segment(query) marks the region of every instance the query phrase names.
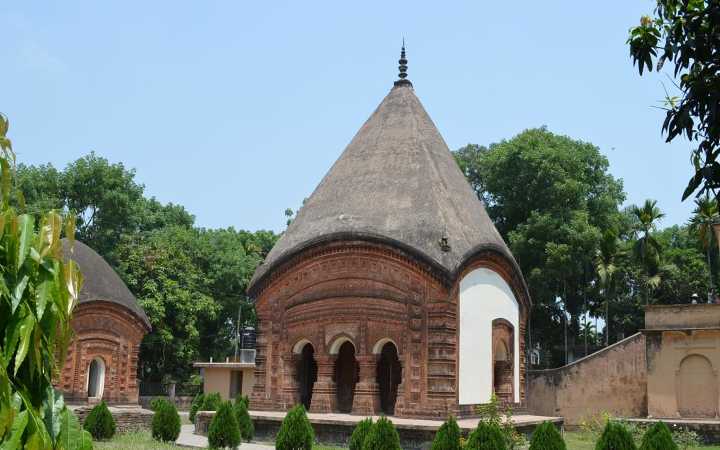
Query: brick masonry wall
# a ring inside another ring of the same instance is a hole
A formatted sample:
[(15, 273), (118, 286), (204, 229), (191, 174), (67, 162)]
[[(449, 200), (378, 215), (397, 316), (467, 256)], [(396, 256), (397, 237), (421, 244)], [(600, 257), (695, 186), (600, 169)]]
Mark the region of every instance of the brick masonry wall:
[(528, 410), (536, 414), (550, 416), (563, 416), (568, 427), (578, 426), (583, 419), (604, 411), (623, 417), (647, 417), (647, 372), (645, 342), (645, 337), (639, 333), (566, 366), (555, 369), (528, 372), (529, 388), (527, 399)]
[[(145, 409), (137, 408), (110, 408), (111, 412), (116, 424), (116, 433), (143, 430), (150, 430), (153, 414), (153, 412)], [(75, 407), (74, 412), (80, 421), (81, 425), (93, 407)]]

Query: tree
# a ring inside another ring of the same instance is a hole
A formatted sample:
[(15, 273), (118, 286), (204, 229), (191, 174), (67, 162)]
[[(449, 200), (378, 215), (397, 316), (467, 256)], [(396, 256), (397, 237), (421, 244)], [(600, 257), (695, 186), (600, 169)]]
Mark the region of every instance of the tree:
[[(595, 270), (595, 255), (602, 239), (602, 233), (620, 222), (619, 206), (625, 198), (621, 182), (608, 174), (608, 161), (594, 145), (551, 133), (545, 128), (527, 130), (509, 140), (485, 147), (469, 145), (456, 151), (456, 159), (479, 198), (485, 202), (489, 215), (515, 255), (533, 294), (533, 340), (541, 337), (548, 346), (561, 346), (566, 313), (570, 315), (569, 326), (570, 348), (579, 331), (579, 318), (591, 307), (592, 293), (597, 277)], [(555, 363), (565, 360), (556, 354)]]
[(665, 102), (666, 116), (661, 129), (669, 142), (682, 134), (697, 145), (692, 151), (692, 161), (695, 172), (683, 194), (683, 200), (696, 192), (700, 196), (711, 191), (716, 199), (720, 185), (720, 165), (717, 160), (720, 146), (720, 4), (713, 0), (657, 0), (654, 17), (643, 16), (639, 25), (630, 29), (628, 41), (631, 56), (641, 75), (645, 69), (652, 71), (654, 65), (659, 72), (667, 61), (674, 64), (673, 77), (679, 81), (679, 96), (672, 96), (666, 92)]
[(459, 427), (456, 420), (452, 415), (441, 426), (436, 433), (430, 450), (461, 450), (460, 438), (461, 436)]
[(612, 228), (604, 231), (597, 253), (595, 265), (601, 291), (604, 298), (605, 314), (604, 313), (606, 327), (604, 335), (605, 339), (605, 345), (609, 346), (609, 332), (610, 328), (609, 313), (610, 303), (615, 292), (618, 272), (616, 261), (619, 255), (619, 242), (617, 232)]
[(64, 404), (63, 396), (53, 389), (52, 380), (57, 368), (57, 361), (64, 361), (71, 334), (70, 322), (82, 281), (82, 275), (73, 260), (63, 261), (61, 238), (62, 231), (72, 244), (74, 237), (74, 220), (64, 219), (55, 211), (39, 213), (40, 220), (36, 223), (34, 215), (18, 213), (10, 202), (17, 192), (13, 192), (15, 155), (8, 135), (9, 121), (0, 113), (0, 265), (2, 269), (0, 288), (0, 398), (0, 448), (63, 448), (67, 450), (84, 450), (92, 448), (90, 435), (81, 429), (77, 418)]
[(208, 433), (208, 442), (210, 448), (228, 448), (235, 449), (241, 442), (240, 431), (231, 401), (226, 401), (221, 403), (209, 426)]
[(275, 446), (277, 450), (311, 450), (314, 439), (314, 431), (307, 417), (304, 407), (301, 405), (297, 405), (289, 410), (282, 422), (276, 437)]
[(644, 275), (643, 284), (645, 288), (645, 296), (646, 304), (649, 303), (651, 292), (659, 286), (661, 279), (660, 272), (660, 263), (661, 247), (651, 232), (656, 230), (658, 222), (664, 215), (657, 206), (656, 200), (646, 200), (642, 207), (636, 205), (632, 205), (629, 210), (636, 221), (635, 229), (636, 237), (633, 247), (633, 252), (636, 259), (641, 265), (645, 271)]
[(718, 204), (707, 197), (701, 198), (695, 200), (696, 205), (689, 225), (690, 231), (696, 233), (706, 253), (708, 274), (709, 288), (708, 297), (713, 298), (715, 293), (713, 279), (713, 272), (711, 260), (711, 252), (714, 247), (713, 226), (720, 218), (718, 211)]

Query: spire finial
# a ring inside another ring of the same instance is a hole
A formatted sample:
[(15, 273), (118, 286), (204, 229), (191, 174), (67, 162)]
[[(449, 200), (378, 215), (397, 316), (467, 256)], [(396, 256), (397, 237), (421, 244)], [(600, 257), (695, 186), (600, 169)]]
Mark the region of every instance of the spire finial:
[(399, 80), (395, 81), (394, 84), (395, 86), (399, 86), (403, 85), (412, 87), (412, 83), (407, 79), (407, 65), (408, 61), (406, 58), (405, 41), (403, 36), (400, 58), (398, 62), (399, 64)]

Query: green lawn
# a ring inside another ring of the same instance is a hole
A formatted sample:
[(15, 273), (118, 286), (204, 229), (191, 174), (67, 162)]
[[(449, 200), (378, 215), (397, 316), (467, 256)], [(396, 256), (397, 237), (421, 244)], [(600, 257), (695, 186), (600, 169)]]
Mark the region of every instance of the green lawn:
[[(595, 450), (595, 440), (579, 432), (566, 432), (564, 435), (568, 450)], [(700, 447), (691, 447), (692, 450), (700, 449), (701, 450), (720, 450), (720, 446), (702, 446)]]

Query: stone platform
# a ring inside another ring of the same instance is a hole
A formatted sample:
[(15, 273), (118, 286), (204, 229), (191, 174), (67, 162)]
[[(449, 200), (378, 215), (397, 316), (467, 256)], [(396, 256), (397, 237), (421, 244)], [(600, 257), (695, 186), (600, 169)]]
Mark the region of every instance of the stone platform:
[[(313, 426), (317, 441), (322, 444), (346, 446), (350, 436), (356, 425), (364, 416), (334, 413), (308, 413), (308, 417)], [(401, 444), (403, 449), (424, 449), (429, 448), (437, 430), (444, 422), (439, 420), (413, 419), (408, 418), (388, 417), (394, 424), (400, 436)], [(261, 442), (273, 442), (281, 423), (285, 416), (286, 412), (264, 411), (249, 411), (255, 426), (255, 440)], [(513, 417), (513, 421), (517, 430), (529, 437), (535, 427), (545, 421), (550, 421), (556, 424), (559, 428), (563, 428), (563, 419), (559, 417), (550, 417), (530, 415), (518, 415)], [(196, 433), (206, 436), (208, 427), (214, 413), (210, 411), (199, 411), (196, 417), (197, 426)], [(458, 419), (458, 424), (465, 436), (477, 426), (479, 419), (475, 418)], [(378, 420), (378, 416), (373, 416), (374, 420)]]
[(705, 444), (716, 444), (720, 443), (720, 419), (709, 419), (669, 418), (627, 418), (626, 421), (649, 426), (660, 421), (664, 422), (671, 430), (680, 429), (687, 429), (696, 432)]
[[(153, 415), (152, 411), (143, 408), (139, 405), (107, 405), (116, 423), (117, 432), (123, 432), (143, 430), (150, 430)], [(69, 404), (68, 408), (72, 410), (78, 418), (81, 424), (83, 423), (89, 412), (96, 405), (80, 404)]]

